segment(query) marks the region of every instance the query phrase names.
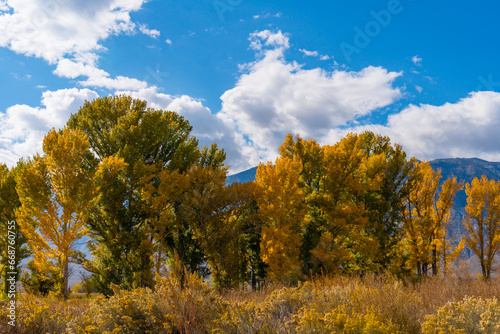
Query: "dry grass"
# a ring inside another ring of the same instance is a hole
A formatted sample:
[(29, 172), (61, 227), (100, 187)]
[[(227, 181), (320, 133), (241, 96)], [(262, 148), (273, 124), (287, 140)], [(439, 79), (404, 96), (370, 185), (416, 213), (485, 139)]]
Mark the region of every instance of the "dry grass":
[(111, 299), (75, 297), (66, 302), (51, 298), (43, 298), (32, 296), (19, 296), (17, 308), (17, 326), (15, 332), (6, 323), (6, 303), (0, 304), (2, 320), (0, 333), (103, 333), (115, 331), (115, 333), (250, 333), (387, 333), (395, 332), (406, 333), (421, 333), (423, 324), (429, 316), (438, 314), (438, 310), (451, 303), (462, 301), (466, 297), (477, 297), (481, 300), (500, 299), (500, 279), (496, 278), (489, 282), (474, 278), (429, 278), (417, 282), (401, 281), (386, 275), (377, 276), (370, 275), (363, 277), (320, 277), (296, 286), (270, 285), (259, 291), (231, 290), (219, 295), (205, 284), (192, 277), (185, 290), (180, 290), (178, 283), (169, 278), (156, 293), (148, 290), (123, 291)]

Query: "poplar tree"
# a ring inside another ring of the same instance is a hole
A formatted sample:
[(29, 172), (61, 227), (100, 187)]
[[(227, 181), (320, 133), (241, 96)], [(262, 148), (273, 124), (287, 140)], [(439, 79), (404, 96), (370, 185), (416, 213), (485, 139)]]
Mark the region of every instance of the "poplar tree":
[(8, 272), (16, 272), (15, 278), (17, 282), (20, 275), (21, 265), (21, 261), (29, 256), (31, 252), (28, 246), (26, 237), (21, 232), (15, 217), (15, 212), (21, 204), (16, 190), (17, 178), (23, 169), (27, 168), (29, 163), (20, 159), (16, 166), (10, 169), (4, 164), (0, 164), (0, 230), (4, 232), (0, 239), (0, 248), (2, 252), (0, 255), (0, 275), (4, 282), (4, 292), (8, 294), (9, 285), (6, 280), (12, 276)]
[(302, 241), (302, 233), (305, 223), (304, 219), (307, 211), (303, 198), (305, 194), (299, 185), (299, 177), (302, 170), (302, 162), (297, 158), (291, 159), (284, 157), (278, 157), (275, 163), (259, 164), (256, 175), (256, 183), (259, 189), (259, 195), (256, 199), (259, 210), (259, 216), (263, 223), (260, 247), (262, 260), (269, 266), (268, 270), (269, 278), (276, 281), (288, 281), (300, 278), (302, 270), (300, 258), (300, 249)]
[(494, 269), (494, 264), (495, 256), (500, 249), (500, 181), (490, 180), (484, 174), (481, 179), (474, 178), (472, 182), (466, 184), (467, 203), (466, 208), (466, 216), (463, 222), (464, 227), (467, 233), (465, 237), (467, 246), (474, 252), (479, 259), (483, 278), (489, 280)]
[[(154, 179), (161, 170), (184, 172), (200, 161), (201, 153), (198, 148), (198, 141), (190, 134), (192, 129), (188, 121), (175, 112), (147, 108), (146, 102), (126, 96), (108, 96), (85, 103), (78, 112), (70, 117), (68, 124), (70, 128), (79, 129), (89, 137), (90, 149), (85, 162), (95, 172), (101, 162), (103, 164), (96, 180), (100, 195), (100, 201), (90, 210), (87, 224), (90, 230), (91, 242), (90, 247), (95, 260), (86, 262), (87, 269), (94, 273), (102, 291), (112, 293), (108, 287), (111, 282), (125, 288), (153, 285), (153, 270), (155, 266), (153, 256), (157, 227), (153, 225), (157, 220), (144, 199), (142, 190), (146, 180)], [(198, 246), (189, 247), (189, 252), (183, 260), (184, 265), (190, 263), (194, 271), (204, 263)], [(188, 228), (183, 237), (183, 242), (192, 244), (192, 235)]]
[(15, 214), (22, 233), (28, 238), (28, 242), (33, 251), (34, 258), (33, 266), (42, 274), (54, 271), (58, 272), (58, 293), (66, 300), (68, 296), (69, 263), (75, 252), (75, 243), (85, 235), (86, 231), (87, 213), (95, 195), (92, 184), (92, 174), (84, 164), (84, 156), (88, 151), (89, 143), (82, 131), (65, 128), (60, 134), (54, 130), (45, 136), (43, 143), (44, 156), (36, 158), (32, 166), (22, 171), (17, 186), (21, 206)]

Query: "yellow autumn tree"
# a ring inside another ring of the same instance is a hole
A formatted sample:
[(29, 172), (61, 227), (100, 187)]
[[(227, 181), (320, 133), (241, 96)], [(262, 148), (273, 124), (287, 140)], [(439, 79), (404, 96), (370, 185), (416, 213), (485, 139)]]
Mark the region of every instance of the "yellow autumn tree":
[(270, 161), (266, 164), (259, 164), (256, 175), (256, 182), (258, 190), (256, 199), (259, 209), (259, 215), (263, 223), (261, 243), (261, 258), (269, 267), (269, 278), (278, 281), (285, 281), (298, 278), (302, 268), (300, 258), (300, 248), (302, 241), (301, 233), (304, 226), (304, 219), (307, 209), (304, 200), (304, 193), (299, 184), (299, 179), (302, 168), (302, 162), (297, 158), (291, 159), (283, 157), (278, 157), (274, 166)]
[(452, 243), (448, 235), (449, 233), (449, 227), (452, 215), (454, 203), (454, 199), (458, 191), (463, 190), (463, 182), (458, 182), (456, 177), (445, 180), (441, 186), (441, 190), (437, 202), (435, 201), (433, 213), (433, 218), (435, 222), (439, 227), (436, 234), (436, 240), (433, 246), (433, 252), (432, 256), (433, 260), (432, 266), (434, 275), (438, 274), (438, 258), (440, 254), (442, 266), (441, 271), (446, 276), (449, 272), (449, 267), (452, 262), (458, 258), (465, 246), (465, 239), (461, 238), (457, 244)]
[(80, 130), (71, 130), (66, 128), (61, 132), (52, 131), (45, 136), (43, 143), (44, 156), (36, 158), (34, 164), (22, 172), (17, 185), (17, 189), (21, 206), (16, 214), (21, 231), (28, 239), (29, 244), (33, 250), (35, 268), (41, 273), (58, 272), (58, 293), (67, 300), (68, 292), (69, 264), (75, 249), (75, 243), (86, 233), (85, 224), (87, 218), (86, 213), (94, 196), (91, 174), (83, 163), (85, 155), (88, 151), (89, 143), (85, 135)]
[(456, 193), (463, 187), (461, 183), (458, 183), (456, 178), (446, 180), (440, 188), (441, 172), (433, 170), (429, 162), (416, 162), (411, 179), (410, 191), (405, 199), (405, 206), (403, 212), (403, 225), (405, 236), (403, 241), (409, 254), (406, 265), (410, 268), (416, 268), (418, 276), (427, 275), (430, 267), (434, 276), (438, 273), (438, 264), (440, 257), (444, 255), (444, 269), (446, 270), (450, 261), (457, 256), (463, 247), (463, 242), (454, 248), (447, 240), (447, 232)]
[(469, 248), (472, 249), (480, 261), (483, 278), (487, 280), (491, 278), (491, 274), (493, 270), (494, 259), (500, 248), (500, 181), (490, 180), (484, 174), (481, 179), (475, 178), (470, 184), (466, 184), (466, 193), (467, 197), (466, 214), (463, 224), (466, 231), (466, 243)]
[[(155, 244), (155, 268), (157, 273), (161, 275), (161, 267), (165, 260), (164, 256), (175, 253), (173, 249), (167, 250), (166, 238), (176, 238), (174, 231), (177, 231), (182, 228), (176, 218), (175, 207), (176, 203), (182, 198), (182, 194), (186, 191), (189, 185), (189, 179), (186, 174), (182, 174), (177, 171), (162, 170), (160, 173), (152, 173), (142, 191), (143, 196), (153, 213), (152, 230), (152, 237)], [(153, 179), (157, 179), (158, 187), (154, 187)]]
[(412, 167), (401, 147), (390, 143), (390, 139), (370, 132), (350, 133), (334, 145), (321, 146), (313, 139), (304, 139), (297, 135), (287, 134), (286, 139), (279, 149), (280, 155), (289, 159), (298, 158), (304, 163), (298, 184), (304, 192), (304, 201), (308, 208), (305, 220), (300, 258), (304, 261), (304, 271), (309, 274), (322, 272), (349, 271), (377, 271), (390, 265), (393, 261), (394, 245), (398, 244), (401, 216), (402, 198), (406, 191), (407, 176)]

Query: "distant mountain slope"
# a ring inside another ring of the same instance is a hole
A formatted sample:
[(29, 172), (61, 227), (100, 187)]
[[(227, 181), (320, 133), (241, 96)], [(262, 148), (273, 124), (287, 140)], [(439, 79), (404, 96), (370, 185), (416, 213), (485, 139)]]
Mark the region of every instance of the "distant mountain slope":
[[(465, 182), (471, 182), (474, 177), (480, 177), (485, 174), (490, 179), (500, 180), (500, 162), (490, 162), (475, 158), (465, 159), (467, 158), (453, 158), (449, 159), (437, 159), (429, 162), (434, 169), (441, 169), (443, 180), (449, 177), (454, 177)], [(254, 181), (256, 173), (257, 167), (254, 167), (247, 170), (227, 177), (228, 183), (239, 182), (243, 183), (245, 182)], [(462, 198), (458, 198), (461, 206), (465, 207), (465, 197)], [(462, 193), (465, 196), (465, 192)]]
[[(438, 159), (430, 162), (433, 169), (441, 169), (442, 177), (443, 181), (450, 177), (457, 177), (457, 179), (469, 183), (476, 177), (480, 178), (482, 175), (486, 175), (489, 179), (500, 180), (500, 162), (490, 162), (475, 158), (468, 159), (460, 158), (456, 158), (454, 159)], [(465, 208), (466, 204), (466, 195), (464, 189), (457, 194), (455, 201), (455, 209)]]
[(227, 181), (229, 184), (237, 182), (243, 183), (247, 182), (251, 182), (255, 180), (256, 173), (257, 167), (253, 167), (245, 171), (235, 174), (231, 175), (227, 177)]
[[(442, 174), (442, 181), (455, 176), (459, 181), (470, 182), (476, 177), (480, 178), (484, 174), (490, 179), (500, 180), (500, 162), (490, 162), (475, 158), (452, 158), (448, 159), (438, 159), (429, 162), (434, 169), (440, 169)], [(451, 226), (452, 233), (457, 233), (461, 234), (461, 221), (465, 214), (466, 198), (465, 189), (456, 194), (455, 202), (452, 227)], [(254, 181), (256, 173), (257, 167), (254, 167), (243, 172), (228, 176), (228, 183), (239, 182), (245, 182)]]

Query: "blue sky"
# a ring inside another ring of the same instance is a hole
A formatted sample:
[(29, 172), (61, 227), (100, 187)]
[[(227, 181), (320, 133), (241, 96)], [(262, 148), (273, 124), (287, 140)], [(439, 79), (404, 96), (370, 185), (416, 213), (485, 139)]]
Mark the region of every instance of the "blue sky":
[(409, 155), (422, 159), (454, 157), (476, 157), (500, 162), (500, 67), (499, 62), (500, 4), (492, 1), (460, 1), (395, 0), (373, 1), (314, 1), (206, 0), (201, 1), (119, 0), (0, 0), (0, 160), (12, 165), (20, 158), (40, 152), (43, 137), (52, 127), (61, 128), (84, 101), (111, 94), (123, 93), (147, 100), (150, 107), (173, 110), (185, 116), (194, 126), (193, 132), (204, 146), (216, 140), (227, 152), (227, 162), (232, 173), (255, 166), (258, 162), (274, 159), (287, 131), (315, 138), (322, 144), (333, 144), (349, 132), (369, 130), (385, 135), (403, 146)]

